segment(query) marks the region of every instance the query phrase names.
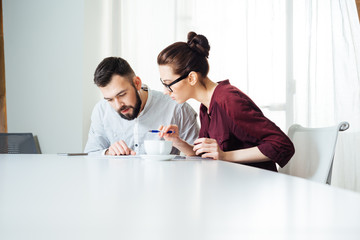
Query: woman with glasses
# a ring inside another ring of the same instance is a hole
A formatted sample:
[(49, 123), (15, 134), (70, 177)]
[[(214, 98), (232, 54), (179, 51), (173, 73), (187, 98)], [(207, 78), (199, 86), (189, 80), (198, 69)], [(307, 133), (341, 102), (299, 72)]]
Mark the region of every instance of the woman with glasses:
[[(245, 164), (277, 172), (276, 163), (281, 167), (285, 166), (294, 153), (294, 148), (290, 139), (272, 122), (266, 118), (254, 102), (244, 93), (230, 84), (229, 80), (214, 82), (208, 78), (209, 66), (207, 59), (209, 55), (210, 46), (206, 37), (189, 31), (187, 42), (175, 42), (161, 51), (157, 58), (160, 74), (160, 79), (165, 88), (165, 93), (178, 103), (182, 103), (192, 98), (200, 102), (200, 117), (201, 127), (198, 139), (191, 145), (179, 138), (177, 125), (162, 126), (160, 136), (173, 142), (173, 146), (187, 155), (200, 155), (205, 158), (217, 159)], [(171, 129), (174, 133), (167, 134)]]

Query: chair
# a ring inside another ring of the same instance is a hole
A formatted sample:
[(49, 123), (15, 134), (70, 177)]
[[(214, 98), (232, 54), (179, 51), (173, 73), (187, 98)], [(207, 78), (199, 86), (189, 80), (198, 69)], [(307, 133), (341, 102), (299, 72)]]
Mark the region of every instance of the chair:
[(32, 133), (0, 133), (0, 153), (4, 154), (19, 154), (23, 153), (34, 154), (40, 153), (40, 149), (38, 145), (37, 145)]
[(319, 182), (330, 184), (331, 180), (332, 167), (338, 133), (340, 131), (346, 131), (349, 127), (349, 122), (342, 122), (337, 125), (329, 127), (317, 128), (306, 128), (296, 124), (292, 125), (289, 129), (288, 134), (294, 145), (295, 149), (295, 154), (285, 167), (279, 170), (279, 172), (308, 179)]

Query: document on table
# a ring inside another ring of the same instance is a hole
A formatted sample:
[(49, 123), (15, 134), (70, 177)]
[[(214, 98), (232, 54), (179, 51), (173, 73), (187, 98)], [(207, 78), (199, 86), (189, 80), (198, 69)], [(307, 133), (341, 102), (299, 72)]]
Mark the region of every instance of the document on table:
[[(116, 156), (104, 155), (91, 155), (91, 154), (86, 157), (95, 158), (110, 158), (125, 159), (129, 159), (142, 158), (142, 156), (147, 156), (145, 155), (120, 155)], [(171, 160), (213, 160), (210, 158), (203, 158), (200, 156), (185, 156), (177, 155)]]
[(141, 156), (139, 155), (116, 155), (118, 156), (104, 155), (90, 154), (86, 157), (93, 158), (117, 158), (126, 159), (137, 158), (141, 158)]
[(177, 156), (172, 160), (209, 160), (212, 158), (203, 158), (200, 156)]

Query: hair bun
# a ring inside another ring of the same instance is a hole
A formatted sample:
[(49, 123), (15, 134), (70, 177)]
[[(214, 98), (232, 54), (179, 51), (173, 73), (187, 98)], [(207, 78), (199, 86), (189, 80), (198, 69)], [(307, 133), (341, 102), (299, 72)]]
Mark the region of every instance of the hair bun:
[(189, 32), (187, 37), (188, 39), (187, 43), (190, 48), (200, 54), (207, 58), (208, 58), (210, 49), (210, 46), (206, 37), (202, 35), (199, 35), (194, 32)]

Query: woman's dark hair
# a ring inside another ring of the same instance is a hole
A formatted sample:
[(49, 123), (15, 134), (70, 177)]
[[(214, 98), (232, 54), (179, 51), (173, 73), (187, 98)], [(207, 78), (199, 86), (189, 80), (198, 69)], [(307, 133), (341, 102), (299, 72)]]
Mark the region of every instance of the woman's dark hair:
[(158, 65), (169, 65), (173, 68), (174, 74), (182, 75), (188, 74), (192, 71), (198, 72), (204, 77), (206, 77), (209, 71), (209, 65), (207, 59), (209, 55), (210, 46), (206, 37), (202, 35), (199, 35), (194, 32), (189, 32), (187, 38), (188, 38), (187, 42), (178, 42), (174, 43), (167, 47), (159, 53), (157, 60)]
[(119, 57), (108, 57), (103, 60), (97, 67), (94, 74), (94, 83), (99, 87), (104, 87), (108, 85), (113, 75), (119, 75), (128, 79), (131, 84), (134, 85), (132, 78), (135, 74), (133, 70), (127, 61)]

